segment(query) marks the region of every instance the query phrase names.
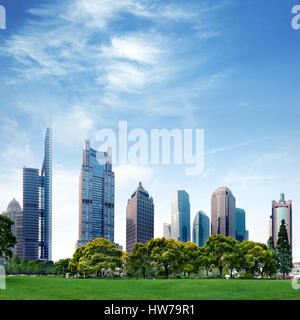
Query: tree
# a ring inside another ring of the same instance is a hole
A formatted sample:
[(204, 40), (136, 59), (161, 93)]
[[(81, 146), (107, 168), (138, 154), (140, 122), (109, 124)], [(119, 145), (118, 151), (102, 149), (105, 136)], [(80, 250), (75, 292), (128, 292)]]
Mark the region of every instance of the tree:
[(173, 239), (158, 238), (152, 239), (147, 242), (146, 245), (148, 248), (152, 262), (152, 264), (158, 268), (162, 267), (165, 271), (166, 278), (168, 279), (169, 275), (172, 270), (172, 268), (176, 269), (176, 263), (178, 267), (178, 260), (179, 250), (177, 242)]
[(71, 260), (70, 258), (65, 258), (67, 259), (62, 259), (58, 260), (55, 264), (55, 273), (58, 275), (64, 275), (69, 272), (69, 268), (68, 267)]
[(7, 258), (12, 257), (12, 252), (11, 248), (13, 248), (16, 244), (17, 243), (16, 238), (13, 234), (12, 231), (12, 227), (14, 223), (11, 219), (3, 215), (0, 215), (0, 257)]
[(198, 255), (197, 260), (199, 267), (199, 268), (203, 268), (206, 270), (206, 274), (208, 277), (208, 272), (211, 271), (212, 267), (211, 269), (212, 264), (211, 260), (209, 256), (207, 247), (205, 246), (203, 247), (199, 247), (198, 250)]
[(219, 274), (220, 278), (222, 276), (222, 272), (224, 268), (228, 262), (228, 255), (231, 254), (236, 240), (235, 241), (232, 237), (228, 237), (221, 235), (217, 234), (213, 234), (215, 235), (210, 236), (207, 241), (206, 244), (206, 251), (209, 257), (212, 266), (219, 269)]
[(92, 274), (96, 273), (102, 275), (103, 271), (110, 269), (113, 270), (118, 267), (122, 267), (122, 262), (123, 250), (117, 249), (115, 245), (109, 241), (103, 238), (97, 238), (90, 242), (85, 246), (77, 248), (74, 254), (72, 259), (69, 264), (69, 268), (72, 273), (80, 272), (86, 276)]
[(278, 264), (276, 254), (274, 250), (268, 249), (265, 255), (264, 260), (264, 266), (263, 271), (270, 277), (277, 272), (277, 268)]
[(181, 252), (181, 259), (178, 259), (179, 265), (178, 264), (179, 269), (183, 269), (184, 273), (187, 273), (189, 277), (190, 277), (192, 273), (197, 274), (199, 270), (200, 264), (198, 259), (199, 251), (198, 252), (199, 247), (194, 243), (193, 243), (189, 241), (187, 242), (181, 242), (179, 245), (179, 249)]
[(145, 280), (146, 276), (146, 270), (149, 268), (150, 264), (150, 258), (149, 251), (147, 246), (141, 243), (135, 243), (132, 253), (129, 257), (128, 260), (128, 265), (129, 269), (131, 269), (135, 272), (136, 272), (140, 270), (142, 271), (142, 275)]
[(230, 252), (226, 252), (224, 255), (224, 263), (226, 267), (230, 270), (230, 275), (232, 279), (233, 274), (233, 270), (241, 268), (240, 267), (241, 263), (240, 246), (240, 242), (236, 240), (230, 242), (232, 242), (232, 248)]
[(269, 249), (274, 250), (275, 250), (275, 248), (274, 241), (272, 236), (270, 236), (268, 240), (267, 244), (269, 248)]
[(288, 235), (286, 227), (285, 220), (282, 220), (281, 223), (280, 229), (278, 234), (278, 238), (277, 242), (276, 249), (277, 254), (279, 271), (282, 273), (284, 278), (285, 278), (287, 273), (289, 273), (292, 269), (293, 268), (292, 257), (290, 246), (288, 238)]

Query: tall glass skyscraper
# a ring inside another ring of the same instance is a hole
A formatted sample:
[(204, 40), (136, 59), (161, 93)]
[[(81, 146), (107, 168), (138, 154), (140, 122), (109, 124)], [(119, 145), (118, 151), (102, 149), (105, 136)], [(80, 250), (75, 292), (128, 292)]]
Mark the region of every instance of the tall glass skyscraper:
[(230, 189), (226, 187), (219, 187), (213, 194), (211, 200), (211, 234), (220, 234), (226, 236), (230, 236), (234, 239), (236, 239), (236, 233), (235, 202), (235, 198), (232, 193)]
[(52, 260), (52, 128), (49, 126), (46, 130), (45, 136), (44, 153), (44, 158), (41, 171), (41, 175), (39, 175), (39, 170), (24, 167), (23, 172), (23, 234), (23, 244), (22, 248), (23, 252), (19, 251), (19, 255), (20, 259), (26, 258), (29, 260)]
[(153, 198), (149, 196), (149, 194), (143, 187), (141, 182), (139, 182), (139, 186), (137, 188), (133, 193), (128, 201), (126, 209), (126, 251), (131, 254), (135, 243), (140, 242), (144, 244), (149, 240), (153, 239), (154, 235), (154, 207)]
[(41, 204), (40, 213), (40, 260), (52, 260), (52, 128), (47, 128), (46, 130), (44, 152), (44, 159), (41, 171), (40, 183), (41, 185), (41, 199), (40, 206)]
[(40, 201), (40, 178), (38, 169), (28, 168), (24, 167), (23, 170), (23, 242), (23, 254), (20, 254), (19, 259), (26, 258), (29, 260), (39, 260), (39, 237)]
[(240, 208), (236, 208), (236, 240), (240, 241), (238, 242), (242, 242), (245, 240), (247, 240), (246, 225), (246, 217), (245, 210)]
[(99, 152), (91, 148), (89, 140), (85, 140), (82, 161), (80, 177), (79, 213), (79, 239), (76, 245), (78, 247), (86, 244), (96, 238), (102, 237), (114, 243), (114, 188), (115, 184), (114, 173), (112, 170), (111, 155), (111, 149), (107, 148), (106, 152)]
[(165, 223), (163, 223), (163, 237), (167, 239), (171, 239), (171, 224)]
[(189, 196), (187, 192), (183, 190), (178, 190), (173, 193), (171, 208), (171, 237), (176, 240), (185, 242), (190, 241), (190, 207)]
[(194, 219), (193, 226), (193, 242), (197, 244), (199, 246), (205, 246), (207, 240), (210, 234), (210, 220), (208, 216), (202, 211), (200, 211), (202, 210), (198, 211)]
[(274, 241), (275, 246), (277, 245), (278, 235), (280, 229), (281, 221), (284, 220), (286, 225), (288, 236), (289, 241), (291, 249), (292, 251), (292, 202), (291, 200), (287, 201), (285, 199), (285, 194), (281, 192), (279, 202), (275, 201), (276, 200), (272, 201), (272, 214), (270, 218), (271, 220), (271, 230), (272, 234), (271, 234)]

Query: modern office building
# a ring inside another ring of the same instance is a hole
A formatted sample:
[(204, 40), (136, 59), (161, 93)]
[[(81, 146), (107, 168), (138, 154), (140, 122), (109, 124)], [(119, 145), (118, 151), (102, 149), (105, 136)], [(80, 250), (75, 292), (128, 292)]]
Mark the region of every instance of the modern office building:
[(276, 200), (272, 201), (272, 215), (270, 216), (272, 228), (272, 236), (274, 243), (275, 247), (277, 245), (278, 235), (280, 229), (281, 221), (284, 220), (286, 225), (288, 236), (289, 241), (291, 249), (292, 251), (292, 202), (291, 200), (287, 201), (285, 199), (285, 194), (281, 192), (279, 202), (275, 201)]
[(14, 255), (20, 256), (18, 255), (23, 252), (22, 251), (22, 247), (23, 243), (22, 233), (23, 223), (22, 221), (23, 217), (23, 213), (20, 205), (18, 201), (15, 200), (15, 197), (8, 205), (7, 210), (1, 213), (11, 219), (14, 223), (13, 227), (12, 228), (12, 233), (16, 236), (17, 242), (15, 246), (12, 250)]
[(232, 193), (230, 189), (226, 187), (219, 187), (213, 194), (211, 200), (211, 234), (220, 234), (226, 236), (230, 236), (236, 240), (236, 233), (235, 202), (235, 198)]
[(23, 206), (22, 229), (23, 244), (16, 248), (20, 259), (26, 258), (29, 260), (52, 260), (52, 128), (50, 126), (46, 129), (44, 149), (44, 158), (40, 176), (38, 169), (29, 168), (23, 167)]
[(85, 140), (81, 165), (79, 199), (79, 238), (76, 245), (78, 247), (84, 245), (97, 238), (102, 237), (114, 243), (114, 200), (115, 196), (114, 192), (115, 188), (115, 182), (114, 173), (112, 170), (111, 153), (111, 149), (109, 148), (104, 152), (97, 151), (91, 148), (89, 140)]
[(139, 184), (135, 191), (132, 193), (131, 197), (128, 201), (126, 209), (126, 251), (131, 254), (135, 243), (140, 242), (144, 244), (149, 240), (153, 239), (154, 235), (154, 207), (153, 198), (149, 196), (149, 194), (143, 187), (140, 181)]
[(40, 178), (38, 169), (28, 168), (24, 167), (23, 170), (23, 242), (23, 252), (19, 258), (26, 258), (29, 260), (39, 260), (39, 247), (40, 241), (39, 233), (40, 207)]
[(240, 241), (238, 242), (244, 242), (242, 241), (246, 240), (246, 215), (245, 210), (240, 208), (236, 208), (236, 212), (235, 210), (236, 216), (236, 240)]
[(171, 224), (165, 223), (163, 225), (163, 237), (167, 239), (171, 239)]
[(245, 240), (249, 240), (249, 231), (247, 230), (245, 230)]
[(171, 238), (179, 241), (186, 242), (191, 240), (190, 233), (190, 207), (189, 196), (187, 192), (183, 190), (178, 190), (173, 193), (171, 208)]
[(202, 210), (198, 211), (194, 219), (193, 224), (193, 242), (197, 244), (199, 246), (205, 246), (207, 240), (210, 234), (210, 220), (208, 216), (202, 211), (200, 211)]

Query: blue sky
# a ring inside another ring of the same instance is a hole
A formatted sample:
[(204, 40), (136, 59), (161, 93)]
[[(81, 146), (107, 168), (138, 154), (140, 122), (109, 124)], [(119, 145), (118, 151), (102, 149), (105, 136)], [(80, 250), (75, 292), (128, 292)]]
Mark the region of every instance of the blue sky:
[(142, 128), (149, 131), (153, 128), (205, 129), (205, 169), (201, 176), (185, 176), (182, 166), (116, 166), (116, 241), (125, 245), (125, 211), (127, 199), (140, 181), (153, 197), (155, 205), (155, 236), (162, 236), (162, 222), (170, 222), (170, 205), (172, 194), (177, 188), (189, 191), (191, 204), (191, 221), (200, 208), (210, 216), (210, 196), (219, 187), (226, 184), (237, 198), (237, 206), (246, 209), (250, 240), (266, 242), (268, 235), (268, 219), (271, 213), (271, 201), (278, 198), (283, 189), (287, 198), (293, 200), (294, 260), (300, 262), (300, 242), (297, 238), (297, 230), (300, 226), (299, 209), (299, 114), (299, 48), (300, 32), (291, 28), (292, 8), (298, 2), (275, 0), (259, 1), (217, 0), (172, 1), (152, 0), (96, 0), (34, 1), (0, 0), (7, 10), (7, 30), (0, 30), (0, 145), (2, 152), (0, 158), (0, 209), (4, 210), (13, 196), (22, 203), (22, 177), (21, 172), (23, 165), (41, 168), (43, 145), (43, 134), (48, 121), (48, 114), (52, 113), (54, 136), (53, 220), (53, 255), (55, 260), (72, 255), (78, 235), (78, 184), (83, 143), (85, 137), (91, 137), (93, 147), (98, 148), (94, 138), (96, 131), (103, 128), (117, 129), (119, 120), (127, 120), (129, 129)]

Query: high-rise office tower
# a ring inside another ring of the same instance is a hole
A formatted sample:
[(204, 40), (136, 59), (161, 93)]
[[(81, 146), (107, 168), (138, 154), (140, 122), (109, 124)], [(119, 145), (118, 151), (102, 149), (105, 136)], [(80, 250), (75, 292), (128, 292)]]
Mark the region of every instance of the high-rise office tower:
[(140, 181), (137, 189), (133, 193), (128, 201), (126, 209), (126, 250), (130, 255), (135, 243), (140, 242), (144, 244), (149, 240), (153, 239), (154, 235), (154, 207), (153, 198), (149, 196), (149, 194), (143, 187)]
[(200, 211), (202, 210), (198, 211), (194, 219), (193, 226), (193, 242), (197, 244), (199, 246), (205, 246), (207, 240), (210, 234), (210, 220), (208, 216), (202, 211)]
[(39, 234), (40, 204), (40, 178), (38, 169), (28, 168), (24, 167), (23, 170), (23, 242), (23, 252), (19, 258), (26, 258), (29, 260), (39, 260)]
[(190, 207), (189, 196), (187, 192), (183, 190), (178, 190), (173, 193), (171, 208), (171, 237), (176, 240), (186, 242), (191, 240), (190, 233)]
[(44, 152), (44, 159), (41, 171), (40, 184), (41, 182), (40, 198), (41, 196), (40, 207), (40, 260), (52, 260), (52, 128), (47, 128), (46, 130)]
[(23, 235), (23, 245), (18, 252), (20, 258), (26, 258), (29, 260), (52, 260), (52, 128), (50, 126), (46, 129), (44, 149), (44, 158), (41, 171), (41, 175), (39, 175), (39, 170), (24, 167), (23, 172), (23, 225), (22, 229)]
[(114, 243), (114, 188), (115, 184), (114, 173), (112, 170), (111, 155), (111, 149), (109, 148), (104, 152), (97, 151), (91, 148), (89, 140), (85, 140), (81, 167), (80, 180), (79, 211), (79, 239), (76, 245), (78, 247), (84, 245), (97, 238), (102, 237)]
[(8, 205), (7, 210), (1, 213), (4, 215), (8, 217), (13, 221), (14, 221), (14, 224), (12, 228), (12, 233), (16, 236), (17, 242), (17, 243), (13, 249), (13, 254), (20, 257), (20, 254), (22, 254), (22, 248), (23, 242), (22, 231), (23, 225), (22, 221), (23, 217), (23, 213), (20, 205), (18, 201), (15, 200), (15, 197)]
[(238, 242), (244, 242), (242, 241), (246, 240), (246, 217), (245, 210), (240, 208), (236, 208), (235, 215), (236, 213), (236, 240), (240, 241)]
[(211, 200), (211, 234), (220, 234), (226, 236), (230, 236), (235, 239), (236, 237), (235, 214), (235, 198), (232, 193), (230, 189), (226, 187), (219, 187), (213, 194)]
[(285, 194), (281, 192), (279, 202), (275, 201), (276, 200), (272, 201), (272, 214), (270, 218), (272, 223), (272, 237), (274, 241), (274, 245), (276, 246), (277, 245), (278, 235), (282, 219), (283, 220), (285, 221), (288, 237), (291, 249), (292, 251), (292, 202), (291, 200), (287, 201), (285, 199)]
[(167, 239), (171, 239), (171, 224), (165, 223), (163, 223), (163, 237)]

